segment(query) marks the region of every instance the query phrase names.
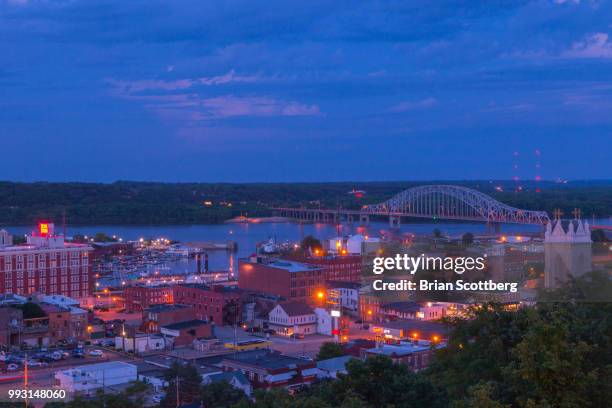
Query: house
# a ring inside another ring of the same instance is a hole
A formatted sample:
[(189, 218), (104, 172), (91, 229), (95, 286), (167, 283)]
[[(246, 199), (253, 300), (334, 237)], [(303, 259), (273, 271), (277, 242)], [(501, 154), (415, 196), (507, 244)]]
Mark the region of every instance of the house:
[(240, 371), (226, 371), (226, 372), (210, 374), (203, 377), (203, 383), (206, 384), (216, 383), (222, 381), (226, 381), (235, 388), (242, 390), (245, 394), (250, 397), (252, 393), (252, 388), (251, 384), (244, 374)]
[(202, 320), (195, 319), (188, 321), (162, 326), (160, 331), (163, 336), (171, 339), (174, 346), (184, 346), (192, 344), (194, 340), (202, 338), (208, 338), (212, 337), (212, 329), (210, 324)]
[(348, 361), (355, 357), (349, 355), (347, 356), (343, 356), (317, 361), (317, 367), (318, 371), (317, 376), (319, 378), (329, 378), (336, 379), (339, 373), (342, 374), (347, 374), (346, 365)]
[(317, 319), (315, 313), (307, 304), (299, 302), (285, 302), (279, 304), (270, 311), (268, 318), (268, 324), (270, 328), (276, 330), (277, 334), (290, 335), (294, 333), (298, 333), (306, 335), (317, 333)]
[(86, 393), (88, 394), (97, 389), (110, 386), (124, 384), (137, 380), (137, 368), (135, 365), (119, 361), (108, 362), (81, 366), (64, 370), (60, 370), (55, 373), (56, 385), (60, 388), (65, 390), (69, 393)]
[(298, 387), (312, 383), (316, 378), (318, 372), (315, 362), (293, 357), (283, 355), (279, 353), (265, 350), (254, 350), (252, 351), (226, 355), (218, 365), (225, 371), (240, 371), (246, 376), (254, 388), (263, 388), (268, 389), (278, 387), (291, 388)]

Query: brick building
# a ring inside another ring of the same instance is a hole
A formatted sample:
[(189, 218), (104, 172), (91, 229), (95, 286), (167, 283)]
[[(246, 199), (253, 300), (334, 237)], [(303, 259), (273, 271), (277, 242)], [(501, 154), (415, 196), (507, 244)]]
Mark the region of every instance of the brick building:
[(27, 237), (27, 245), (0, 246), (0, 292), (5, 293), (14, 293), (20, 295), (27, 295), (35, 293), (62, 295), (80, 299), (92, 296), (93, 286), (91, 259), (92, 247), (85, 244), (66, 243), (63, 236), (54, 233), (54, 225), (50, 223), (40, 223), (38, 231)]
[(425, 340), (416, 340), (412, 341), (404, 341), (391, 344), (379, 344), (378, 346), (368, 349), (362, 349), (361, 357), (364, 358), (381, 355), (389, 357), (394, 363), (398, 363), (406, 365), (413, 371), (417, 372), (427, 367), (432, 359), (434, 355), (435, 350), (446, 347), (445, 343), (435, 343)]
[(288, 300), (302, 302), (314, 306), (323, 301), (325, 290), (325, 269), (313, 265), (287, 260), (273, 260), (269, 261), (263, 260), (250, 259), (239, 261), (239, 274), (238, 285), (241, 289), (254, 292), (280, 296)]
[(312, 266), (323, 268), (326, 281), (336, 281), (353, 282), (357, 283), (361, 281), (363, 268), (362, 257), (359, 255), (341, 255), (329, 254), (324, 256), (313, 256), (291, 255), (290, 259)]
[(170, 304), (174, 303), (174, 294), (172, 286), (168, 285), (152, 286), (145, 286), (136, 285), (126, 287), (123, 292), (126, 311), (129, 312), (140, 312), (154, 305), (165, 304)]
[(143, 331), (147, 333), (157, 333), (160, 331), (160, 327), (174, 323), (177, 323), (196, 319), (195, 309), (193, 306), (177, 304), (170, 305), (155, 305), (144, 310), (142, 315), (143, 325)]
[(51, 344), (58, 344), (58, 342), (68, 340), (71, 336), (71, 315), (69, 309), (49, 304), (42, 304), (41, 307), (48, 316), (48, 330)]
[(189, 305), (193, 307), (195, 312), (196, 318), (210, 322), (219, 325), (239, 323), (242, 319), (241, 298), (242, 291), (235, 288), (221, 285), (216, 285), (210, 286), (203, 284), (180, 284), (174, 286), (174, 299), (176, 303), (184, 305)]
[(192, 344), (195, 339), (207, 339), (212, 337), (212, 325), (202, 320), (195, 319), (191, 320), (162, 326), (160, 328), (161, 335), (172, 339), (172, 343), (174, 347), (178, 347)]

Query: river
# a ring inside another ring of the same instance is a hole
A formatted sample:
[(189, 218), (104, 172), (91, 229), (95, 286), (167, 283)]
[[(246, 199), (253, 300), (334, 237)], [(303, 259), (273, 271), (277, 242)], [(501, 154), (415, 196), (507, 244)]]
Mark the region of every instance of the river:
[[(140, 238), (165, 238), (184, 242), (195, 241), (218, 242), (236, 241), (239, 250), (234, 253), (223, 251), (209, 251), (209, 270), (235, 270), (238, 258), (244, 257), (254, 252), (256, 243), (274, 238), (279, 242), (299, 242), (304, 236), (312, 235), (322, 240), (338, 236), (338, 231), (343, 235), (358, 233), (373, 236), (379, 236), (389, 231), (388, 222), (372, 222), (366, 227), (354, 225), (342, 225), (340, 232), (334, 224), (301, 224), (286, 222), (282, 223), (253, 223), (202, 225), (169, 225), (147, 226), (96, 225), (86, 226), (67, 226), (67, 236), (79, 234), (92, 236), (100, 231), (110, 236), (115, 235), (125, 240), (136, 240)], [(420, 235), (431, 235), (434, 229), (438, 228), (443, 234), (458, 236), (466, 232), (479, 233), (487, 233), (487, 226), (482, 223), (462, 223), (438, 221), (440, 222), (413, 223), (405, 222), (400, 229), (400, 233), (414, 233)], [(502, 231), (510, 234), (523, 233), (534, 233), (541, 229), (537, 226), (503, 224)], [(26, 234), (31, 232), (32, 228), (22, 226), (12, 227), (3, 227), (13, 234)], [(186, 261), (174, 268), (178, 272), (191, 272), (195, 270), (192, 261)], [(596, 225), (612, 225), (611, 218), (595, 219)], [(56, 231), (61, 231), (61, 226), (56, 226)]]

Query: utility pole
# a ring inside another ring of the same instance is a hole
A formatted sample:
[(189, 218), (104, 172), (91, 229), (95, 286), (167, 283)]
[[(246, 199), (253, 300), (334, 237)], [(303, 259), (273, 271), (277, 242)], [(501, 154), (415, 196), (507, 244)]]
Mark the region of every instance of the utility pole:
[(24, 380), (25, 398), (25, 407), (27, 408), (28, 404), (28, 354), (26, 351), (25, 355), (24, 374)]
[(178, 373), (175, 380), (176, 388), (176, 407), (179, 408), (180, 404), (179, 391), (179, 380)]

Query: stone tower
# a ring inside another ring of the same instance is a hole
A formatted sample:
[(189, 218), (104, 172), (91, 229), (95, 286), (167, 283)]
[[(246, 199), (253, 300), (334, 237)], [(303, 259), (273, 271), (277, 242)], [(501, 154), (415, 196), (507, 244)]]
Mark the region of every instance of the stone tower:
[(545, 288), (555, 288), (570, 280), (570, 277), (577, 278), (592, 270), (591, 241), (590, 228), (588, 222), (580, 219), (579, 216), (571, 220), (562, 220), (559, 216), (547, 224), (546, 228), (544, 244), (545, 248)]

